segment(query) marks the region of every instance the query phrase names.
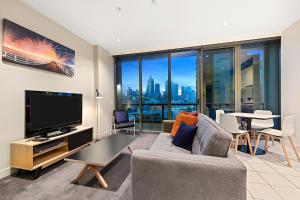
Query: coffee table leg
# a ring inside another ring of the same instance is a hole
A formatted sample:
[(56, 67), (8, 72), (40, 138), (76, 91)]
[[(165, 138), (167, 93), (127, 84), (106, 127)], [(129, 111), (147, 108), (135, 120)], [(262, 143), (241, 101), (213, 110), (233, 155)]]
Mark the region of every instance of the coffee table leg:
[(91, 165), (86, 164), (88, 165), (85, 165), (85, 166), (81, 171), (77, 177), (72, 181), (74, 183), (78, 183), (80, 178), (89, 170), (90, 166)]
[(128, 147), (128, 151), (129, 150), (131, 154), (132, 152), (132, 151), (129, 145)]
[(96, 166), (92, 165), (90, 166), (92, 167), (90, 167), (92, 171), (98, 180), (100, 184), (100, 186), (103, 186), (105, 188), (109, 187), (108, 186), (106, 182), (102, 176), (97, 169)]

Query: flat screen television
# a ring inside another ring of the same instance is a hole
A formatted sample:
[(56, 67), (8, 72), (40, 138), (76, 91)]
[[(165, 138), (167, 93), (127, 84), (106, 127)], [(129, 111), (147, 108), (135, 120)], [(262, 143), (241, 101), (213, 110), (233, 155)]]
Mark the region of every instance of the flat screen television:
[(74, 128), (82, 123), (82, 94), (55, 92), (37, 91), (33, 91), (25, 90), (25, 138), (41, 135), (45, 136), (49, 133), (59, 130)]

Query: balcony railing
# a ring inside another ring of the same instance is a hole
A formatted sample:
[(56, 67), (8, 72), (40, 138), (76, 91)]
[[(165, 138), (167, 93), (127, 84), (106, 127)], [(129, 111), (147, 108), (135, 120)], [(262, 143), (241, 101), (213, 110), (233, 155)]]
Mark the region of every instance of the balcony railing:
[[(143, 123), (144, 122), (155, 122), (160, 123), (163, 119), (168, 119), (169, 113), (168, 104), (153, 104), (145, 103), (141, 105), (143, 106), (141, 111), (140, 108), (139, 104), (121, 104), (124, 106), (122, 107), (127, 109), (131, 118), (135, 118), (136, 121), (140, 121), (141, 118)], [(215, 117), (215, 111), (218, 109), (222, 109), (227, 113), (234, 112), (235, 110), (235, 104), (233, 103), (206, 103), (204, 111), (204, 113), (214, 119)], [(183, 111), (192, 112), (196, 112), (197, 110), (197, 104), (185, 103), (173, 103), (175, 104), (171, 104), (171, 119), (175, 119), (177, 115), (178, 114)], [(255, 104), (257, 108), (262, 108), (265, 106), (262, 104)], [(242, 105), (242, 109), (244, 107), (243, 103)], [(252, 111), (248, 110), (247, 111), (252, 112), (254, 111), (250, 110)], [(246, 110), (243, 110), (243, 112), (246, 112)]]
[[(140, 121), (141, 118), (143, 123), (144, 122), (157, 122), (159, 123), (163, 121), (161, 120), (168, 119), (169, 112), (168, 105), (169, 104), (153, 104), (145, 103), (141, 105), (143, 106), (141, 111), (140, 108), (139, 104), (130, 104), (132, 105), (123, 104), (123, 108), (127, 108), (130, 116), (136, 118), (136, 121)], [(196, 112), (197, 108), (197, 104), (191, 104), (183, 103), (185, 104), (180, 103), (178, 104), (172, 104), (171, 107), (171, 119), (175, 119), (177, 115), (178, 114), (183, 111), (194, 112)]]

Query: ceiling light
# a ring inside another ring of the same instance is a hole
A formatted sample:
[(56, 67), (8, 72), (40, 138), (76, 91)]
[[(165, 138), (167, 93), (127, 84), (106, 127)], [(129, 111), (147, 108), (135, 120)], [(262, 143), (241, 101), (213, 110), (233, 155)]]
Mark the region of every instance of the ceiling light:
[(160, 2), (160, 0), (152, 0), (152, 1), (154, 5), (158, 5)]
[(119, 42), (122, 40), (119, 38), (117, 38), (116, 41)]
[(224, 21), (223, 24), (224, 28), (225, 27), (228, 25), (226, 21)]

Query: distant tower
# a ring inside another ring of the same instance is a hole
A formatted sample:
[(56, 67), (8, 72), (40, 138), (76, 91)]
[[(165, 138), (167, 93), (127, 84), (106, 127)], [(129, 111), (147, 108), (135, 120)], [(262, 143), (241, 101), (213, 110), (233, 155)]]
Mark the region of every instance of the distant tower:
[(184, 99), (185, 94), (186, 96), (186, 91), (184, 86), (182, 86), (181, 89), (181, 95)]
[(168, 81), (166, 81), (165, 84), (165, 96), (168, 96)]
[[(176, 100), (174, 101), (178, 100), (178, 84), (176, 83), (171, 82), (171, 94), (172, 100)], [(168, 82), (167, 80), (165, 84), (166, 90), (166, 95), (168, 95)]]
[(181, 100), (183, 100), (185, 102), (190, 102), (191, 100), (192, 90), (191, 86), (185, 86), (187, 87), (182, 86), (181, 89)]
[(150, 76), (148, 80), (146, 91), (146, 96), (150, 97), (154, 95), (154, 81), (151, 75)]
[(178, 84), (176, 83), (171, 83), (171, 92), (172, 100), (176, 100), (174, 101), (178, 100)]
[(160, 89), (160, 84), (159, 83), (155, 83), (155, 92), (154, 90), (155, 96), (156, 98), (160, 98), (161, 94)]

